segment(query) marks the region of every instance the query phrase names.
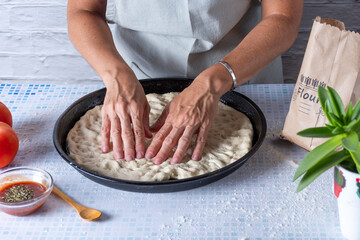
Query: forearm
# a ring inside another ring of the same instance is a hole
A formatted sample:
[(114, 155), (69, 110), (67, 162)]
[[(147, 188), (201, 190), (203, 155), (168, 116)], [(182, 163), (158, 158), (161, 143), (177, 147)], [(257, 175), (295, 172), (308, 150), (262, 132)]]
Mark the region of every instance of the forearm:
[(127, 71), (131, 71), (116, 49), (111, 32), (103, 16), (97, 13), (85, 10), (68, 10), (68, 31), (70, 39), (76, 48), (85, 59), (104, 81), (105, 85), (107, 85), (116, 78), (120, 74)]
[[(255, 27), (248, 34), (232, 51), (221, 59), (229, 64), (235, 73), (237, 85), (238, 86), (249, 80), (263, 69), (274, 59), (289, 48), (296, 39), (302, 14), (302, 0), (293, 0), (295, 1), (283, 0), (273, 1), (267, 0), (262, 0), (262, 13), (263, 17), (261, 22)], [(220, 96), (230, 90), (233, 86), (232, 78), (227, 69), (220, 64), (215, 64), (206, 70), (196, 80), (200, 86), (205, 86), (205, 89), (211, 89), (210, 91)]]
[(228, 62), (234, 71), (237, 79), (237, 84), (240, 85), (251, 79), (264, 68), (274, 59), (289, 48), (292, 45), (296, 38), (298, 30), (298, 26), (294, 25), (294, 23), (290, 22), (288, 18), (282, 15), (271, 15), (265, 18), (249, 33), (237, 47), (221, 60)]

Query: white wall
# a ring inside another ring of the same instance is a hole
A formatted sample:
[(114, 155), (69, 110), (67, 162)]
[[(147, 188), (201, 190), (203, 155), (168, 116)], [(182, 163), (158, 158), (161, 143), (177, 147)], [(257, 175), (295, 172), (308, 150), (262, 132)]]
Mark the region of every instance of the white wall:
[[(27, 80), (31, 81), (38, 80), (61, 81), (94, 80), (100, 80), (96, 74), (88, 65), (76, 51), (70, 42), (67, 35), (66, 16), (66, 0), (0, 0), (0, 80)], [(303, 17), (298, 38), (293, 46), (290, 50), (283, 54), (284, 74), (284, 78), (286, 82), (293, 82), (296, 80), (301, 64), (307, 41), (312, 24), (312, 20), (317, 16), (331, 18), (335, 18), (345, 22), (346, 26), (351, 30), (360, 32), (360, 5), (359, 0), (305, 0)]]
[(66, 10), (67, 0), (0, 0), (0, 80), (27, 80), (31, 81), (36, 80), (63, 81), (90, 80), (99, 80), (97, 74), (92, 70), (84, 59), (80, 56), (72, 45), (67, 35)]

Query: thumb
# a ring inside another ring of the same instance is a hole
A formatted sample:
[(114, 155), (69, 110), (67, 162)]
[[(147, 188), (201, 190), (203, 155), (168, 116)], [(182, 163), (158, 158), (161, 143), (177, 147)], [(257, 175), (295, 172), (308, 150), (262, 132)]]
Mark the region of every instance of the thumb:
[(150, 131), (155, 132), (156, 132), (163, 126), (168, 115), (168, 106), (166, 106), (162, 113), (155, 123), (151, 126), (150, 127)]

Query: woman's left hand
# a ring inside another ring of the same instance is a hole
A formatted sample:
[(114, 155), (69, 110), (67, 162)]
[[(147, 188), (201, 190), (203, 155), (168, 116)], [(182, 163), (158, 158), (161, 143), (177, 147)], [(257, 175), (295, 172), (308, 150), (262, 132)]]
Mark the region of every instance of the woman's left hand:
[(177, 145), (176, 150), (171, 160), (171, 164), (176, 164), (181, 162), (185, 155), (191, 142), (193, 135), (197, 134), (195, 145), (192, 155), (192, 160), (200, 160), (206, 141), (207, 135), (213, 122), (217, 109), (219, 100), (222, 94), (231, 89), (231, 79), (229, 73), (224, 70), (223, 66), (216, 64), (203, 72), (197, 77), (189, 87), (184, 90), (177, 96), (166, 106), (161, 115), (154, 125), (149, 130), (157, 132), (146, 152), (146, 158), (153, 158), (154, 164), (160, 164), (167, 160), (173, 148)]

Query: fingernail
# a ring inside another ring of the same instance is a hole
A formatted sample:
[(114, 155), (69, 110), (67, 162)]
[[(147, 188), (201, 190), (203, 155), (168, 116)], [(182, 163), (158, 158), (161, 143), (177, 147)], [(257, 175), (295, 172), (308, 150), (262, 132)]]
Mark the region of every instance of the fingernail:
[(161, 159), (157, 158), (153, 160), (153, 163), (157, 165), (161, 164)]
[(117, 152), (115, 154), (115, 158), (118, 159), (122, 159), (123, 157), (123, 155), (121, 153)]
[(173, 165), (179, 163), (179, 159), (177, 158), (172, 158), (171, 162), (169, 163)]
[(108, 147), (104, 146), (102, 146), (102, 151), (103, 153), (107, 153), (109, 151)]
[(200, 158), (199, 155), (193, 155), (192, 158), (192, 160), (199, 161)]
[(144, 157), (144, 153), (142, 152), (137, 152), (136, 157), (136, 158), (140, 159)]
[(145, 158), (150, 159), (154, 157), (152, 156), (154, 156), (152, 152), (147, 152), (145, 156)]
[(130, 155), (126, 155), (125, 158), (126, 161), (129, 161), (134, 160), (134, 157)]

